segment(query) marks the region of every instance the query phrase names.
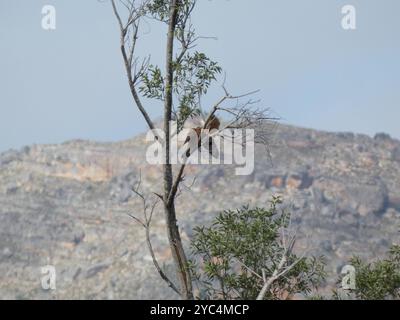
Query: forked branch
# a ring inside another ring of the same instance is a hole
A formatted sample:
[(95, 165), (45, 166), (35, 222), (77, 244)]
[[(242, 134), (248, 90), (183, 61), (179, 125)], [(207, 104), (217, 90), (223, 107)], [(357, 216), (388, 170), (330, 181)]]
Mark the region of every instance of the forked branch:
[(148, 204), (148, 200), (141, 191), (141, 178), (140, 176), (137, 185), (132, 188), (132, 191), (141, 199), (143, 207), (143, 220), (133, 215), (129, 214), (127, 215), (130, 217), (137, 223), (144, 228), (145, 232), (146, 239), (146, 243), (152, 259), (154, 265), (161, 278), (167, 283), (169, 287), (179, 295), (181, 294), (177, 287), (169, 278), (162, 269), (156, 257), (151, 241), (151, 236), (150, 231), (153, 214), (159, 202), (159, 199), (154, 200), (151, 205)]

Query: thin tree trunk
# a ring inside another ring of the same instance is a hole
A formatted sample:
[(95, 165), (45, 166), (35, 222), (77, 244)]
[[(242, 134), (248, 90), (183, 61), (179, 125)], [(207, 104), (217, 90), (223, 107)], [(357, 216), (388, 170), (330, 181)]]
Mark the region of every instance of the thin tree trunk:
[(187, 266), (187, 259), (183, 248), (178, 226), (177, 224), (174, 199), (168, 201), (170, 195), (173, 187), (173, 177), (172, 166), (170, 162), (170, 122), (172, 118), (172, 106), (173, 72), (173, 48), (176, 23), (178, 9), (177, 4), (178, 0), (170, 0), (170, 10), (169, 25), (167, 41), (166, 64), (165, 102), (164, 109), (164, 127), (166, 139), (165, 144), (165, 163), (163, 172), (164, 178), (164, 208), (167, 226), (167, 230), (169, 242), (177, 272), (177, 277), (180, 283), (181, 291), (181, 295), (183, 299), (193, 299), (191, 278)]

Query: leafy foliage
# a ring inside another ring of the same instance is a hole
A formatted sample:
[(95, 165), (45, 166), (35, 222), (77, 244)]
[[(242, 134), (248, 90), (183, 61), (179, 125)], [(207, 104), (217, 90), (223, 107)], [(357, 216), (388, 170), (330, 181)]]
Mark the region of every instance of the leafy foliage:
[(216, 80), (216, 75), (222, 72), (221, 67), (214, 61), (207, 57), (204, 53), (196, 52), (192, 54), (190, 53), (186, 54), (180, 62), (174, 64), (174, 92), (178, 98), (178, 113), (177, 117), (178, 123), (178, 129), (180, 130), (187, 119), (193, 116), (199, 115), (201, 111), (199, 107), (200, 103), (200, 99), (202, 95), (206, 94), (209, 87), (214, 80)]
[[(146, 9), (150, 16), (158, 20), (167, 23), (169, 22), (170, 0), (152, 0), (147, 4)], [(177, 0), (178, 10), (178, 14), (176, 23), (178, 27), (187, 19), (188, 13), (190, 13), (194, 6), (197, 0)]]
[[(201, 52), (191, 52), (191, 48), (190, 44), (195, 41), (195, 32), (189, 21), (190, 15), (196, 2), (195, 0), (181, 0), (177, 2), (178, 8), (178, 15), (176, 23), (175, 37), (182, 45), (182, 51), (174, 61), (173, 64), (174, 75), (173, 80), (173, 92), (177, 102), (173, 109), (174, 114), (174, 118), (177, 122), (179, 132), (183, 127), (185, 122), (190, 118), (201, 114), (200, 105), (200, 98), (205, 95), (212, 82), (216, 80), (216, 76), (222, 72), (222, 68), (214, 61)], [(164, 76), (158, 66), (150, 65), (141, 77), (142, 83), (139, 89), (142, 94), (147, 98), (160, 100), (164, 100), (165, 89)], [(146, 7), (147, 14), (160, 21), (167, 23), (169, 18), (170, 0), (153, 0), (148, 3)]]
[[(186, 120), (201, 113), (200, 107), (200, 102), (201, 96), (205, 95), (212, 82), (216, 80), (216, 76), (221, 73), (222, 69), (216, 62), (207, 57), (204, 53), (195, 52), (193, 53), (188, 53), (182, 58), (180, 62), (174, 62), (174, 77), (173, 82), (174, 94), (176, 95), (178, 103), (176, 115), (175, 117), (178, 122), (178, 128), (180, 131)], [(160, 68), (151, 64), (141, 78), (142, 83), (139, 89), (142, 94), (147, 98), (163, 100), (165, 91), (164, 78)]]
[(142, 86), (138, 89), (144, 96), (148, 98), (152, 98), (160, 100), (164, 100), (164, 80), (160, 68), (157, 66), (150, 65), (147, 70), (147, 72), (142, 75)]
[[(220, 213), (210, 227), (198, 227), (194, 229), (195, 233), (191, 246), (194, 258), (190, 265), (192, 273), (199, 288), (199, 298), (206, 299), (255, 299), (259, 293), (264, 283), (263, 279), (258, 276), (263, 274), (267, 278), (271, 277), (284, 251), (280, 239), (280, 231), (288, 227), (290, 215), (277, 209), (277, 205), (281, 203), (281, 198), (272, 198), (269, 209), (244, 207), (235, 211), (228, 210)], [(296, 293), (308, 293), (323, 280), (325, 275), (323, 258), (299, 258), (292, 252), (288, 258), (288, 263), (300, 260), (285, 276), (279, 278), (272, 286), (270, 292), (266, 295), (266, 299), (285, 299)]]
[[(364, 262), (360, 257), (354, 257), (350, 260), (350, 264), (356, 269), (356, 288), (347, 294), (347, 298), (350, 298), (364, 300), (373, 300), (396, 299), (400, 299), (400, 246), (393, 246), (388, 253), (388, 258), (371, 263)], [(338, 298), (338, 294), (334, 293), (334, 298)]]

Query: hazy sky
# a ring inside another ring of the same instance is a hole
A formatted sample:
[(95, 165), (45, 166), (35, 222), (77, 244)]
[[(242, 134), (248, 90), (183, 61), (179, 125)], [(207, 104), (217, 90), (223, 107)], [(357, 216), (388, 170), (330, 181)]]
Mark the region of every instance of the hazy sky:
[[(217, 37), (219, 40), (203, 40), (198, 48), (220, 62), (227, 73), (227, 85), (233, 93), (240, 93), (260, 88), (259, 98), (287, 123), (320, 129), (338, 131), (352, 131), (370, 134), (383, 131), (400, 139), (400, 0), (392, 0), (200, 0), (194, 19), (199, 35)], [(88, 0), (0, 0), (0, 151), (34, 143), (56, 143), (75, 138), (112, 141), (129, 138), (147, 128), (133, 105), (127, 84), (118, 46), (118, 29), (108, 1)], [(146, 39), (140, 52), (151, 54), (157, 62), (164, 56), (165, 31), (150, 24), (143, 24), (142, 36)], [(341, 28), (341, 7), (347, 4), (355, 5), (357, 12), (357, 30), (346, 31)], [(41, 11), (44, 4), (54, 5), (57, 11), (57, 27), (55, 31), (44, 31), (41, 26)], [(155, 104), (149, 104), (151, 116), (161, 116), (161, 107)], [(213, 91), (210, 103), (218, 92)]]

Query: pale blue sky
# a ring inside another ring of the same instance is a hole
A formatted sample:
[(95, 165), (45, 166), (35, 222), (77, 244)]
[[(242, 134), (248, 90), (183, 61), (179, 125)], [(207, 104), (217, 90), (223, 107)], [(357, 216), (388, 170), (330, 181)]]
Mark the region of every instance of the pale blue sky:
[[(199, 35), (214, 36), (219, 40), (203, 40), (198, 48), (218, 60), (227, 72), (228, 86), (234, 94), (256, 89), (261, 89), (258, 97), (287, 123), (332, 131), (352, 131), (369, 134), (384, 131), (400, 139), (400, 18), (400, 0), (200, 0), (194, 19)], [(118, 30), (108, 1), (86, 0), (0, 0), (0, 151), (34, 143), (58, 143), (75, 138), (108, 141), (127, 139), (147, 128), (133, 105), (125, 77), (118, 46)], [(146, 25), (143, 31), (146, 41), (140, 51), (151, 54), (157, 62), (164, 56), (165, 32), (156, 26)], [(44, 4), (55, 5), (57, 12), (57, 30), (45, 32), (41, 27), (41, 9)], [(357, 8), (357, 31), (346, 31), (341, 28), (341, 6), (351, 4)], [(161, 114), (161, 107), (149, 103), (150, 113), (155, 117)], [(216, 97), (213, 90), (209, 101)]]

